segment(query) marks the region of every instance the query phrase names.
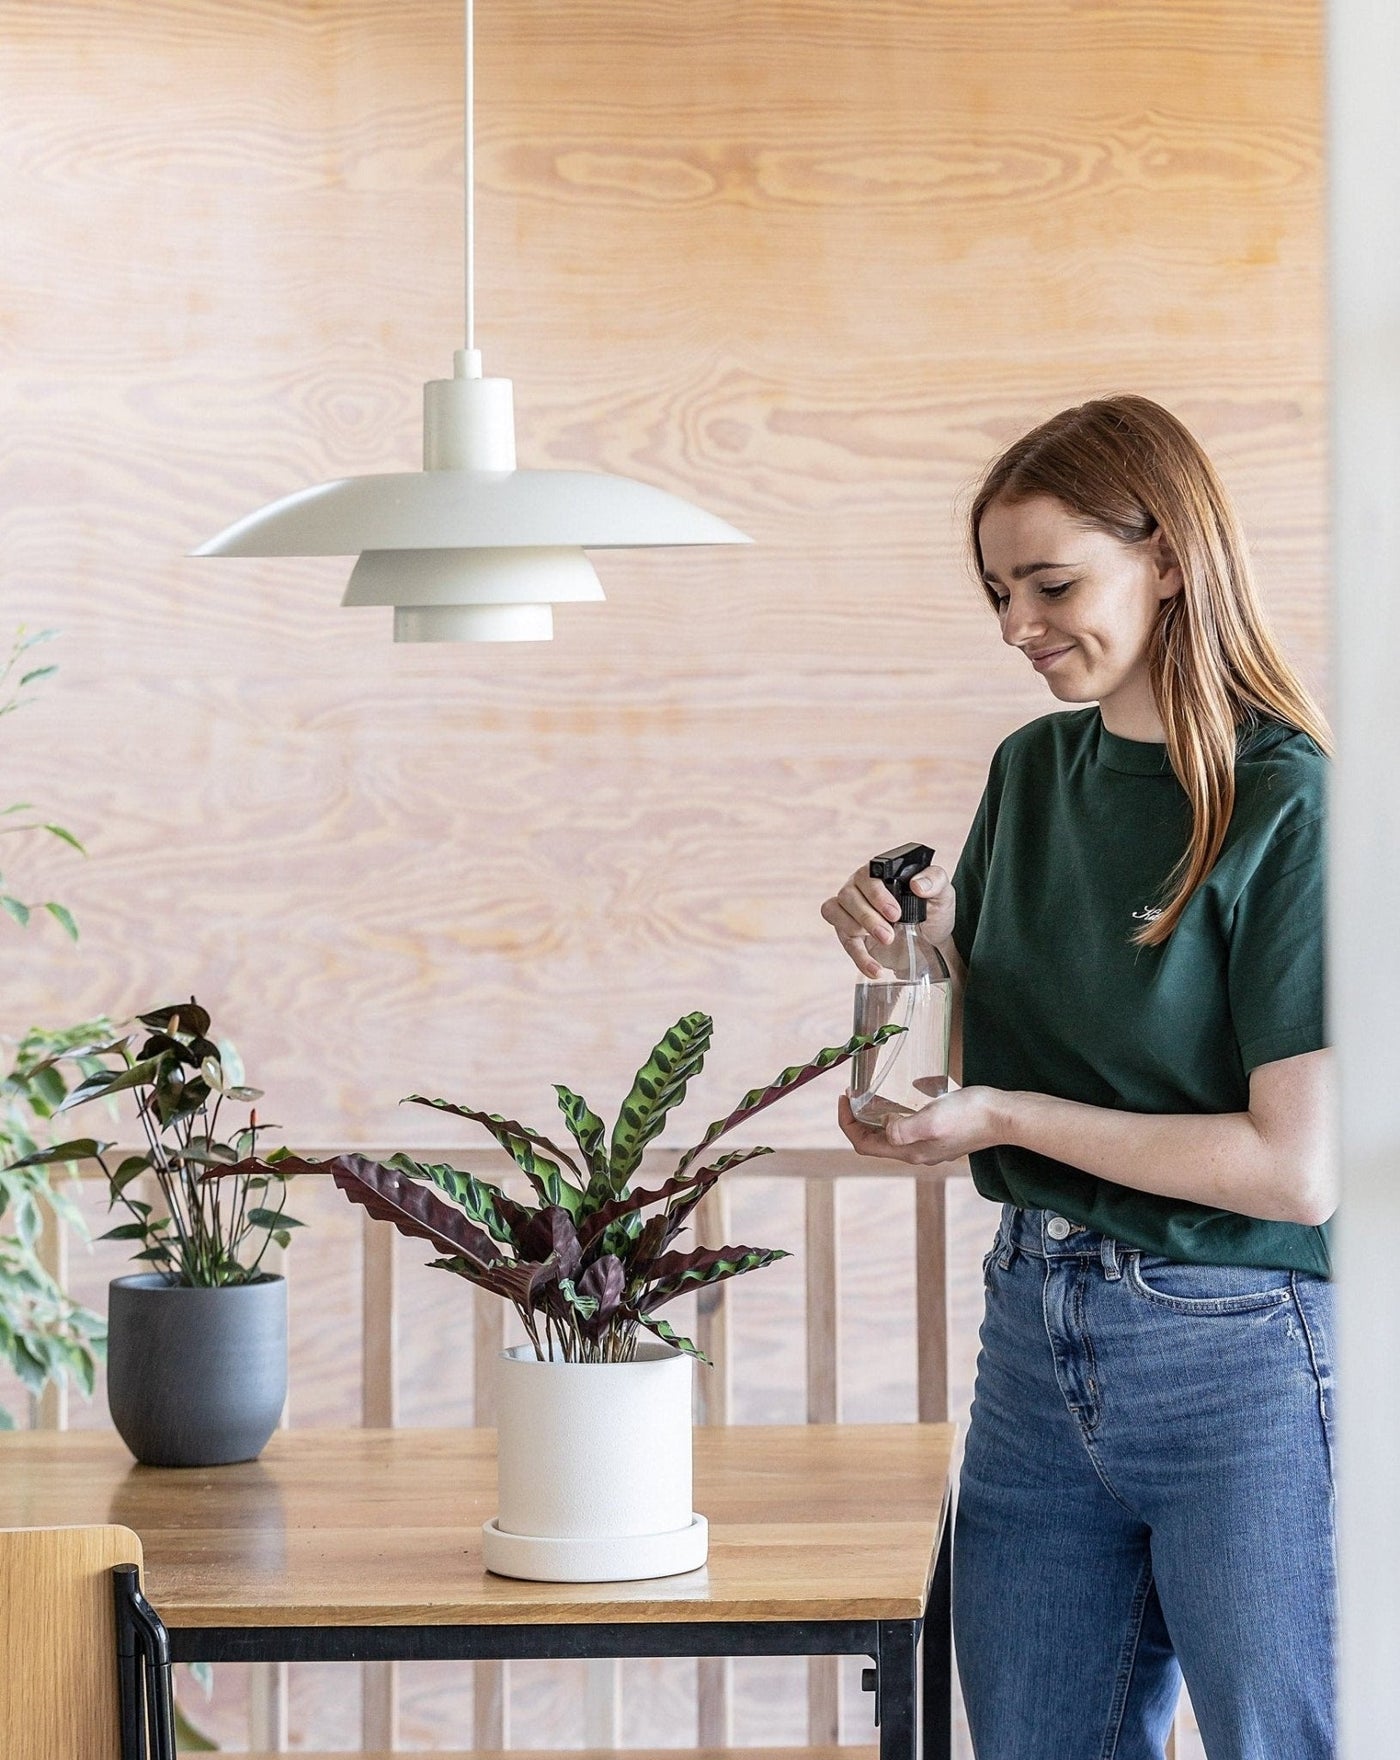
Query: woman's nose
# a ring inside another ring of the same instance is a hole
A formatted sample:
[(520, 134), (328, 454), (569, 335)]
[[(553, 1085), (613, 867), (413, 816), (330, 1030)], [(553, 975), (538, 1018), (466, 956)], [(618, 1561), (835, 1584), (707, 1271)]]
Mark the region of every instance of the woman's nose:
[(1024, 601), (1018, 603), (1014, 596), (1003, 617), (1002, 624), (1002, 639), (1009, 645), (1019, 647), (1025, 645), (1028, 640), (1043, 632), (1044, 624), (1038, 608)]

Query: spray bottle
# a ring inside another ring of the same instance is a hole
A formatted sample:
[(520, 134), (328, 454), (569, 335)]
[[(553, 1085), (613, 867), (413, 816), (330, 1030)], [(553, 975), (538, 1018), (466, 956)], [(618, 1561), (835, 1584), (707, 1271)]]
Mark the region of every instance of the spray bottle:
[(854, 1028), (858, 1034), (871, 1034), (892, 1022), (905, 1030), (860, 1053), (854, 1063), (849, 1099), (854, 1115), (864, 1124), (880, 1127), (888, 1118), (910, 1114), (947, 1092), (952, 989), (949, 971), (936, 945), (926, 937), (926, 902), (912, 891), (911, 882), (933, 861), (934, 849), (918, 844), (908, 844), (874, 857), (868, 869), (872, 877), (882, 880), (902, 907), (891, 944), (867, 941), (872, 958), (885, 969), (879, 979), (858, 982), (855, 994)]

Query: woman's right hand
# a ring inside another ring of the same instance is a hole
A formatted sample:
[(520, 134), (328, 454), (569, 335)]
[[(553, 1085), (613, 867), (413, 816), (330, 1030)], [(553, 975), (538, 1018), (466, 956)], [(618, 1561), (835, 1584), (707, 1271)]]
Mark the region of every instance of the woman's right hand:
[[(884, 969), (872, 954), (872, 944), (891, 945), (901, 913), (898, 901), (883, 882), (870, 875), (867, 867), (857, 870), (821, 908), (821, 916), (832, 926), (844, 950), (865, 978), (878, 979)], [(913, 879), (912, 890), (927, 902), (926, 919), (922, 932), (927, 939), (941, 945), (952, 937), (955, 915), (955, 893), (948, 873), (937, 866), (930, 866)]]

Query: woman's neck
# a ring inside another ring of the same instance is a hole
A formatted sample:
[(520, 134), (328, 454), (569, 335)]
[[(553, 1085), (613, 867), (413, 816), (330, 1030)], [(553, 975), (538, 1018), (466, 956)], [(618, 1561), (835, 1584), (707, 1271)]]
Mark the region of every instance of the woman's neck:
[(1144, 664), (1139, 672), (1125, 680), (1119, 688), (1098, 702), (1104, 728), (1112, 735), (1131, 741), (1162, 744), (1167, 738), (1160, 716), (1148, 669)]

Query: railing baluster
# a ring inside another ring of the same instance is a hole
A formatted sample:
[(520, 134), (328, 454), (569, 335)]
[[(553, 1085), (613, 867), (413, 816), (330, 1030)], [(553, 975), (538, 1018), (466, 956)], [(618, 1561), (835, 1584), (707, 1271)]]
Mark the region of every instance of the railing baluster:
[[(504, 1342), (504, 1306), (500, 1297), (478, 1288), (473, 1291), (473, 1420), (475, 1427), (493, 1427), (496, 1417), (496, 1361)], [(500, 1751), (510, 1745), (509, 1690), (508, 1664), (502, 1661), (478, 1661), (473, 1664), (473, 1747)]]
[[(705, 1425), (721, 1425), (730, 1422), (732, 1384), (729, 1339), (728, 1283), (701, 1287), (697, 1292), (696, 1342), (713, 1367), (697, 1366), (696, 1377), (698, 1420)], [(728, 1195), (722, 1183), (713, 1186), (701, 1201), (695, 1213), (695, 1234), (698, 1245), (709, 1247), (725, 1246), (728, 1229)]]
[[(249, 1665), (249, 1747), (254, 1751), (281, 1753), (287, 1750), (288, 1736), (289, 1666), (285, 1663), (258, 1663)], [(293, 1295), (290, 1278), (290, 1252), (274, 1243), (269, 1245), (263, 1261), (264, 1269), (270, 1274), (288, 1277), (287, 1297), (290, 1329), (290, 1312)], [(158, 1189), (152, 1176), (142, 1175), (146, 1201), (158, 1202)], [(279, 1426), (282, 1430), (290, 1428), (292, 1397), (290, 1383)]]
[(920, 1422), (947, 1422), (950, 1415), (947, 1220), (947, 1182), (939, 1178), (920, 1178), (915, 1183), (917, 1375), (917, 1415)]
[[(815, 1424), (832, 1424), (840, 1422), (841, 1388), (840, 1339), (840, 1270), (838, 1244), (838, 1185), (834, 1179), (818, 1177), (805, 1181), (806, 1421)], [(808, 1659), (808, 1742), (815, 1746), (836, 1745), (840, 1739), (840, 1659), (833, 1657), (817, 1656)]]
[[(67, 1227), (63, 1220), (50, 1211), (44, 1210), (42, 1230), (37, 1246), (37, 1255), (43, 1267), (60, 1286), (66, 1289), (68, 1266), (68, 1242)], [(69, 1419), (69, 1389), (66, 1381), (51, 1381), (38, 1396), (30, 1396), (30, 1422), (33, 1429), (59, 1431), (67, 1430)]]
[[(697, 1368), (697, 1414), (699, 1423), (710, 1425), (728, 1424), (731, 1410), (731, 1362), (727, 1284), (701, 1288), (697, 1293), (696, 1342), (714, 1366)], [(729, 1658), (711, 1657), (697, 1660), (697, 1742), (701, 1748), (722, 1748), (732, 1745), (732, 1664)], [(728, 1196), (722, 1181), (704, 1196), (694, 1216), (697, 1244), (714, 1247), (727, 1244)]]
[(397, 1424), (397, 1326), (395, 1229), (389, 1224), (363, 1216), (362, 1352), (362, 1425), (372, 1428), (391, 1428)]
[(288, 1738), (288, 1663), (258, 1663), (249, 1666), (249, 1745), (254, 1752), (281, 1753), (286, 1751)]
[[(397, 1367), (396, 1232), (392, 1226), (364, 1215), (362, 1231), (363, 1275), (362, 1290), (362, 1425), (371, 1428), (393, 1428), (397, 1422)], [(361, 1748), (366, 1751), (394, 1751), (397, 1741), (398, 1668), (393, 1662), (369, 1662), (361, 1665)]]
[(594, 1659), (586, 1662), (584, 1746), (593, 1750), (612, 1750), (621, 1746), (621, 1666), (618, 1661), (609, 1659)]
[(500, 1751), (509, 1748), (511, 1735), (510, 1728), (508, 1664), (501, 1661), (478, 1661), (473, 1664), (473, 1747), (478, 1750)]

